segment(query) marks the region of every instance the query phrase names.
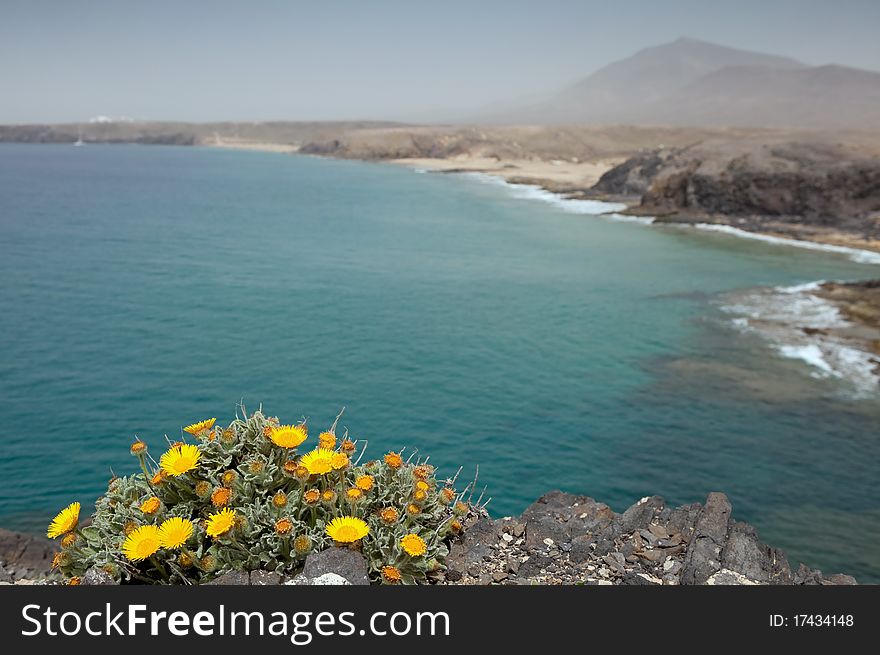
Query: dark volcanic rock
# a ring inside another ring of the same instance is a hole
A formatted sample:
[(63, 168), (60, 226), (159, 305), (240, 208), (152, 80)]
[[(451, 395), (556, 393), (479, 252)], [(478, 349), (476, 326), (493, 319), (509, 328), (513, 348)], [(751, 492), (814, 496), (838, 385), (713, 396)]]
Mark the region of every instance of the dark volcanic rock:
[(727, 541), (721, 554), (721, 561), (722, 567), (739, 573), (754, 581), (764, 584), (792, 584), (792, 576), (787, 559), (783, 553), (777, 549), (765, 545), (759, 541), (755, 529), (750, 525), (740, 522), (733, 522), (727, 537)]
[(9, 531), (4, 529), (0, 529), (0, 564), (9, 576), (15, 579), (40, 577), (49, 573), (53, 556), (58, 549), (55, 543), (46, 538)]
[(446, 562), (448, 572), (454, 572), (454, 575), (460, 575), (466, 572), (468, 568), (481, 562), (484, 558), (492, 553), (492, 545), (496, 543), (498, 536), (494, 523), (490, 519), (483, 517), (468, 528), (460, 540), (452, 543)]
[(363, 555), (356, 551), (346, 548), (333, 547), (319, 552), (310, 554), (307, 558), (304, 566), (303, 573), (306, 577), (312, 579), (317, 578), (327, 573), (334, 573), (342, 577), (353, 585), (369, 585), (367, 562)]
[(621, 194), (641, 196), (641, 204), (635, 213), (650, 214), (665, 222), (690, 222), (717, 219), (743, 228), (760, 230), (771, 224), (778, 233), (781, 225), (803, 230), (832, 229), (868, 239), (880, 239), (880, 158), (868, 156), (856, 148), (817, 142), (769, 142), (760, 140), (733, 142), (717, 140), (686, 147), (637, 155), (605, 173), (590, 191), (597, 195)]
[(642, 529), (646, 529), (656, 514), (664, 508), (665, 502), (663, 498), (659, 496), (652, 496), (639, 501), (626, 510), (619, 518), (618, 524), (621, 532), (627, 533)]
[(693, 537), (686, 554), (681, 578), (682, 584), (704, 584), (711, 576), (722, 568), (721, 555), (727, 541), (730, 520), (731, 506), (727, 497), (723, 493), (713, 492), (709, 496), (696, 521)]

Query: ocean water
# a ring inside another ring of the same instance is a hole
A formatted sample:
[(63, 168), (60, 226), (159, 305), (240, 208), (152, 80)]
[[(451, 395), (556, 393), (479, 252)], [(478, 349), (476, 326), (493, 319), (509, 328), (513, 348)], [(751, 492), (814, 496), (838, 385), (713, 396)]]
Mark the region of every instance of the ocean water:
[(426, 175), (391, 166), (270, 154), (173, 147), (0, 145), (0, 526), (40, 532), (51, 514), (75, 498), (88, 506), (111, 476), (136, 470), (127, 446), (137, 434), (156, 452), (188, 422), (211, 416), (229, 422), (239, 402), (291, 421), (306, 416), (315, 428), (327, 425), (344, 406), (342, 422), (376, 454), (405, 445), (427, 455), (445, 473), (478, 471), (495, 515), (518, 513), (543, 492), (556, 487), (590, 495), (621, 511), (644, 495), (661, 494), (672, 504), (701, 501), (714, 489), (729, 493), (736, 518), (754, 523), (764, 540), (788, 551), (791, 560), (880, 582), (880, 433), (880, 397), (842, 369), (834, 376), (816, 365), (814, 351), (754, 332), (736, 309), (743, 296), (825, 279), (857, 279), (880, 275), (880, 268), (838, 253), (800, 249), (699, 230), (651, 226), (584, 214), (602, 207), (572, 206), (472, 176)]

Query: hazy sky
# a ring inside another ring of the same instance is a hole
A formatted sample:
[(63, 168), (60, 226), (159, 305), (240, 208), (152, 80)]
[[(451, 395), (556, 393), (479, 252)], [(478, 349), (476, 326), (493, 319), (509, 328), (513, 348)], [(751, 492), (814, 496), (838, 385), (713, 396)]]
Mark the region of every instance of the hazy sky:
[(424, 120), (474, 113), (498, 101), (554, 91), (641, 48), (689, 36), (732, 46), (791, 56), (810, 64), (835, 63), (880, 71), (880, 0), (701, 0), (557, 1), (479, 0), (331, 1), (188, 1), (0, 0), (0, 123), (76, 121), (100, 115), (169, 120), (221, 120), (382, 118)]

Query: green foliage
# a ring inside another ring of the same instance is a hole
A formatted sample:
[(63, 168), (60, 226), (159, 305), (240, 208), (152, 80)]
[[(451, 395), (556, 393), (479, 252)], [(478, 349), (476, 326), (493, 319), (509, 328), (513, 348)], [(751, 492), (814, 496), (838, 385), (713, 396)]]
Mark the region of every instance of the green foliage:
[[(421, 583), (431, 571), (442, 569), (449, 537), (461, 529), (459, 520), (477, 508), (463, 500), (468, 488), (459, 493), (452, 490), (455, 480), (437, 481), (433, 467), (410, 456), (410, 462), (391, 453), (381, 460), (360, 464), (367, 443), (349, 440), (346, 433), (337, 439), (333, 428), (319, 437), (323, 446), (334, 440), (331, 450), (337, 455), (336, 464), (349, 458), (347, 465), (320, 475), (305, 472), (296, 448), (281, 448), (269, 438), (279, 427), (279, 421), (258, 411), (234, 420), (225, 430), (210, 425), (193, 435), (200, 455), (195, 467), (179, 476), (167, 475), (139, 441), (132, 448), (143, 469), (140, 473), (111, 480), (106, 493), (99, 498), (90, 524), (63, 538), (64, 550), (55, 562), (60, 571), (74, 581), (92, 567), (99, 567), (121, 582), (192, 584), (206, 581), (232, 570), (264, 570), (287, 574), (297, 572), (310, 552), (333, 547), (360, 548), (367, 559), (372, 580), (388, 582), (396, 577), (382, 574), (391, 565), (400, 572), (402, 583)], [(142, 560), (132, 561), (123, 552), (126, 536), (142, 525), (160, 526), (171, 516), (192, 520), (194, 532), (184, 545), (176, 548), (160, 547)], [(325, 528), (336, 517), (357, 517), (369, 526), (367, 537), (350, 544), (335, 544)], [(235, 510), (234, 528), (215, 538), (206, 533), (206, 521), (222, 507)], [(424, 556), (410, 556), (400, 544), (406, 534), (420, 535), (428, 548)], [(299, 446), (300, 452), (316, 447), (314, 438)]]

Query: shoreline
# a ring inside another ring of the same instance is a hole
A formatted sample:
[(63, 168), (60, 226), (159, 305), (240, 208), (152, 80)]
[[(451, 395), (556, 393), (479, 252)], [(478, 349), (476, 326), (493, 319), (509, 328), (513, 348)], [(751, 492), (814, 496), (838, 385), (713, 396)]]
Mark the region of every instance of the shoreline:
[[(607, 210), (599, 213), (616, 218), (645, 224), (677, 226), (717, 232), (779, 245), (843, 254), (860, 263), (880, 264), (880, 240), (865, 241), (836, 230), (814, 231), (808, 234), (792, 235), (793, 226), (770, 222), (767, 229), (761, 230), (744, 218), (713, 215), (687, 217), (679, 214), (659, 215), (643, 209), (634, 198), (603, 196), (586, 192), (583, 187), (592, 180), (590, 186), (615, 165), (612, 161), (569, 163), (565, 168), (560, 164), (561, 175), (555, 178), (534, 177), (533, 173), (551, 171), (547, 162), (534, 162), (531, 168), (512, 165), (513, 161), (478, 158), (456, 159), (408, 159), (378, 160), (377, 163), (388, 163), (424, 172), (448, 174), (481, 174), (513, 188), (528, 187), (545, 192), (547, 196), (542, 198), (536, 193), (531, 198), (550, 201), (562, 206), (572, 202), (574, 213), (591, 213), (574, 210), (575, 203), (598, 203), (607, 204)], [(572, 176), (580, 173), (584, 185), (578, 186), (572, 182)]]
[[(854, 585), (859, 583), (852, 575), (841, 573), (827, 575), (804, 564), (792, 563), (783, 551), (762, 542), (753, 526), (733, 519), (733, 508), (725, 493), (711, 491), (704, 502), (672, 507), (659, 495), (643, 497), (621, 513), (588, 496), (550, 490), (532, 503), (518, 516), (493, 519), (484, 512), (476, 512), (463, 519), (461, 534), (451, 539), (444, 569), (433, 573), (426, 582), (430, 585), (640, 585), (665, 586), (694, 585)], [(0, 584), (61, 584), (51, 565), (59, 544), (46, 538), (0, 529)], [(228, 571), (203, 584), (270, 585), (313, 585), (308, 576), (310, 569), (333, 572), (352, 584), (367, 585), (367, 563), (357, 551), (346, 550), (347, 557), (317, 566), (333, 549), (311, 553), (300, 572), (288, 575), (257, 569)], [(93, 567), (83, 575), (83, 585), (116, 585), (119, 581)]]

